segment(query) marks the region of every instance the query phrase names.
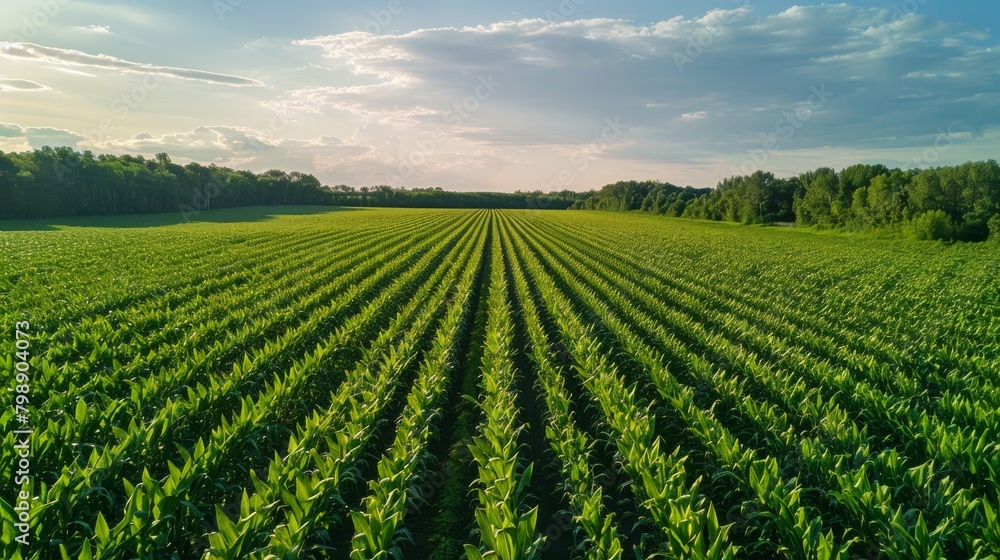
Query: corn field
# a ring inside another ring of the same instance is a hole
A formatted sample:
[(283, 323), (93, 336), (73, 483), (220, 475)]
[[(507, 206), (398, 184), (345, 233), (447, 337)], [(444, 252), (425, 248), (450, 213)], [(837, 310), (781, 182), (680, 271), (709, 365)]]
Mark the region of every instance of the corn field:
[[(1000, 546), (1000, 253), (995, 245), (917, 243), (597, 212), (345, 209), (247, 219), (247, 210), (220, 211), (233, 219), (142, 227), (127, 223), (0, 232), (3, 398), (0, 502), (4, 559), (540, 559), (997, 559)], [(30, 476), (17, 485), (19, 431), (30, 425)]]

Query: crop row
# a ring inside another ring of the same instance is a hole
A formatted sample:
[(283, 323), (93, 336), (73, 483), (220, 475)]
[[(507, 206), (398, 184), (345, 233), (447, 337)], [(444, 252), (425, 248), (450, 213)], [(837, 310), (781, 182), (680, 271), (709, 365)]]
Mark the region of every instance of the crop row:
[[(91, 558), (400, 558), (447, 550), (470, 559), (621, 558), (718, 559), (995, 559), (1000, 549), (1000, 324), (997, 287), (983, 283), (1000, 260), (985, 248), (862, 244), (846, 238), (599, 213), (368, 210), (288, 217), (252, 224), (194, 224), (135, 232), (132, 243), (114, 229), (16, 233), (40, 268), (35, 277), (14, 261), (3, 288), (16, 304), (29, 307), (40, 332), (33, 343), (32, 547), (12, 541), (12, 488), (0, 490), (4, 558)], [(12, 449), (17, 418), (6, 405), (0, 415), (5, 449)], [(121, 256), (145, 261), (103, 274), (98, 271)], [(0, 366), (13, 368), (11, 343), (0, 340)], [(0, 477), (12, 475), (15, 456), (2, 454)], [(55, 298), (40, 297), (37, 282), (51, 282)]]

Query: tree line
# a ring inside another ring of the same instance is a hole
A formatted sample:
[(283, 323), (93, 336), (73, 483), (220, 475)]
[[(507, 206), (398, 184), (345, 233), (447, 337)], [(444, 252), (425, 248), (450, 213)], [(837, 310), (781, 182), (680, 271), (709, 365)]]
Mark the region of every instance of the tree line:
[(681, 188), (668, 183), (627, 181), (610, 184), (575, 204), (572, 208), (648, 212), (664, 215), (750, 224), (792, 222), (801, 225), (857, 231), (883, 229), (900, 230), (916, 238), (977, 241), (986, 239), (992, 233), (1000, 237), (1000, 166), (994, 159), (947, 167), (918, 170), (890, 169), (883, 165), (855, 164), (838, 172), (826, 167), (788, 178), (777, 178), (771, 172), (758, 171), (752, 174), (724, 179), (713, 189)]
[(377, 207), (448, 208), (536, 209), (567, 209), (590, 194), (567, 190), (546, 193), (539, 190), (527, 192), (519, 191), (512, 193), (488, 192), (464, 192), (446, 191), (439, 187), (433, 188), (403, 188), (384, 185), (358, 188), (345, 185), (338, 185), (331, 188), (333, 204), (344, 206)]
[(274, 170), (258, 173), (199, 163), (175, 164), (165, 152), (148, 159), (140, 155), (96, 155), (89, 151), (78, 152), (66, 147), (45, 147), (28, 152), (0, 154), (0, 219), (38, 219), (65, 216), (94, 216), (196, 211), (246, 206), (293, 205), (391, 206), (400, 207), (566, 209), (585, 195), (571, 191), (556, 193), (529, 192), (499, 193), (445, 191), (439, 188), (406, 189), (383, 186), (356, 188), (344, 185), (327, 187), (311, 174)]
[(707, 188), (699, 189), (688, 187), (682, 188), (671, 184), (658, 181), (621, 181), (607, 185), (598, 191), (592, 191), (572, 206), (573, 209), (616, 211), (642, 211), (674, 217), (680, 217), (684, 212), (688, 204), (702, 196), (710, 194), (712, 190)]
[(45, 147), (31, 152), (15, 153), (0, 153), (0, 219), (34, 219), (64, 216), (92, 216), (158, 213), (262, 205), (329, 204), (330, 195), (313, 175), (272, 170), (259, 174), (197, 163), (176, 165), (167, 154), (159, 154), (150, 160), (140, 155), (95, 155), (89, 151), (80, 153), (66, 147), (56, 148)]
[(434, 208), (494, 208), (581, 209), (645, 212), (668, 216), (738, 222), (748, 224), (794, 222), (799, 225), (854, 230), (896, 229), (922, 239), (981, 240), (993, 233), (1000, 238), (1000, 165), (994, 160), (920, 170), (890, 169), (883, 165), (857, 164), (838, 171), (825, 167), (784, 179), (763, 171), (725, 178), (713, 189), (682, 188), (662, 181), (620, 181), (591, 192), (456, 192), (435, 188), (323, 186), (312, 174), (274, 170), (258, 173), (199, 163), (175, 164), (166, 153), (148, 159), (140, 155), (97, 155), (68, 148), (42, 148), (24, 153), (0, 153), (0, 219), (20, 219), (178, 212), (246, 206), (281, 205), (320, 205)]

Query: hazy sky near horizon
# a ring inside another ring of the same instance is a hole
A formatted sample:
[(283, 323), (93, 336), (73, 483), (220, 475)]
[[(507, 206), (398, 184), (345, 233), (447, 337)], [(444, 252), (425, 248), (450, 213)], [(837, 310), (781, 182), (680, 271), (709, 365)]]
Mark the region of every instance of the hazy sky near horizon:
[(439, 0), (320, 1), (212, 0), (5, 0), (0, 9), (0, 151), (23, 151), (49, 144), (103, 153), (168, 153), (178, 162), (196, 161), (261, 171), (272, 168), (313, 173), (327, 184), (417, 186), (464, 190), (586, 190), (620, 179), (658, 179), (681, 185), (714, 186), (720, 178), (761, 169), (785, 176), (822, 166), (840, 168), (861, 161), (910, 168), (1000, 157), (1000, 46), (993, 28), (1000, 19), (1000, 4), (978, 1), (906, 0), (804, 5), (766, 0), (662, 1), (535, 0), (446, 2)]

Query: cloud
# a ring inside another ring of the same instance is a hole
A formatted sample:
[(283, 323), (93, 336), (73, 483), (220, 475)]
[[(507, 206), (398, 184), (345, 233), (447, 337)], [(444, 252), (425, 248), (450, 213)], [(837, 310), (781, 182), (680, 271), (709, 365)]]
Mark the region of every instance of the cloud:
[(18, 125), (6, 123), (0, 123), (0, 138), (20, 138), (25, 136), (25, 129)]
[[(572, 188), (589, 188), (617, 178), (652, 177), (705, 187), (740, 166), (748, 154), (776, 141), (763, 168), (782, 173), (861, 160), (907, 161), (935, 142), (939, 130), (951, 130), (956, 143), (939, 164), (995, 153), (1000, 146), (1000, 67), (996, 40), (989, 30), (884, 9), (836, 4), (792, 7), (779, 13), (764, 13), (744, 7), (644, 23), (606, 17), (555, 22), (530, 18), (476, 26), (418, 29), (402, 33), (349, 32), (288, 42), (271, 38), (249, 41), (243, 51), (218, 51), (230, 68), (254, 67), (270, 86), (207, 94), (204, 87), (181, 94), (165, 91), (127, 123), (132, 138), (86, 144), (99, 152), (171, 153), (174, 157), (258, 170), (277, 168), (315, 171), (324, 182), (465, 188), (535, 188), (549, 184), (565, 170), (573, 172)], [(36, 85), (46, 84), (81, 100), (81, 112), (121, 92), (102, 91), (109, 71), (162, 75), (219, 85), (262, 86), (261, 82), (244, 77), (154, 65), (72, 50), (19, 43), (2, 45), (0, 57), (35, 63), (19, 65), (37, 73), (0, 80), (0, 91), (40, 91)], [(261, 123), (250, 116), (262, 105), (297, 123), (280, 134), (234, 125)], [(34, 96), (10, 94), (13, 111), (51, 111)], [(118, 30), (129, 27), (105, 12), (97, 20)], [(22, 124), (53, 124), (49, 114), (42, 113)], [(9, 132), (11, 141), (28, 142), (24, 130)], [(95, 119), (85, 113), (81, 129), (93, 128)], [(620, 131), (609, 130), (608, 121), (620, 123)], [(85, 82), (77, 74), (100, 77)], [(82, 29), (71, 36), (83, 41)]]
[(261, 82), (252, 79), (223, 74), (190, 69), (154, 65), (130, 61), (103, 54), (95, 55), (74, 50), (43, 46), (31, 43), (5, 43), (0, 53), (2, 57), (21, 60), (34, 60), (62, 66), (93, 68), (139, 74), (172, 76), (181, 79), (230, 86), (263, 86)]
[(274, 150), (276, 147), (264, 132), (244, 127), (216, 126), (202, 126), (188, 132), (164, 134), (158, 136), (148, 133), (139, 133), (129, 139), (111, 140), (97, 144), (102, 149), (119, 153), (134, 153), (151, 154), (166, 152), (178, 158), (202, 162), (213, 162), (220, 163), (236, 158), (247, 158), (258, 156), (263, 152)]
[(86, 139), (84, 136), (67, 130), (43, 127), (29, 127), (25, 129), (25, 135), (31, 148), (40, 148), (44, 146), (57, 147), (67, 147), (76, 148), (79, 143)]
[(110, 26), (104, 25), (88, 25), (86, 26), (71, 26), (71, 29), (89, 33), (98, 34), (111, 34), (112, 32)]
[(0, 78), (0, 92), (34, 92), (51, 91), (52, 88), (31, 80)]
[(187, 132), (156, 135), (141, 132), (128, 139), (104, 141), (94, 145), (95, 150), (104, 153), (135, 153), (151, 156), (165, 151), (179, 162), (195, 161), (261, 172), (270, 169), (292, 170), (316, 174), (324, 183), (360, 185), (395, 184), (410, 186), (433, 186), (455, 182), (467, 189), (488, 189), (491, 177), (513, 162), (498, 150), (473, 153), (456, 152), (445, 144), (434, 144), (428, 137), (416, 142), (402, 141), (392, 135), (392, 127), (372, 121), (357, 130), (351, 138), (343, 139), (332, 136), (322, 136), (307, 139), (277, 138), (273, 133), (244, 127), (220, 126), (203, 126)]
[(76, 76), (81, 76), (91, 78), (98, 77), (94, 74), (80, 71), (69, 68), (60, 67), (60, 68), (55, 69), (62, 73), (71, 75)]
[[(0, 138), (17, 140), (20, 147), (39, 148), (46, 146), (55, 147), (67, 147), (76, 148), (79, 143), (85, 140), (84, 136), (68, 130), (45, 127), (23, 127), (16, 124), (0, 123)], [(3, 145), (9, 145), (11, 141), (6, 141)]]
[(370, 147), (347, 143), (333, 136), (325, 136), (309, 139), (276, 138), (274, 133), (244, 127), (222, 126), (202, 126), (186, 132), (155, 135), (148, 133), (139, 133), (128, 139), (104, 141), (95, 145), (99, 150), (114, 153), (136, 153), (148, 155), (165, 152), (181, 161), (194, 161), (261, 171), (274, 168), (310, 172), (315, 169), (314, 160), (318, 157), (357, 157), (369, 151)]
[[(750, 7), (712, 11), (699, 18), (679, 17), (646, 25), (616, 19), (591, 19), (552, 23), (537, 19), (501, 22), (483, 26), (425, 29), (399, 34), (345, 33), (302, 40), (296, 44), (319, 49), (328, 64), (350, 71), (362, 83), (349, 87), (306, 87), (287, 92), (273, 105), (286, 111), (321, 114), (332, 112), (391, 125), (397, 132), (414, 126), (425, 132), (435, 130), (477, 146), (533, 146), (554, 150), (586, 143), (601, 132), (606, 118), (618, 117), (632, 128), (625, 149), (606, 150), (601, 157), (651, 162), (719, 161), (759, 146), (785, 116), (800, 111), (810, 118), (789, 138), (782, 137), (785, 149), (853, 148), (863, 143), (895, 148), (920, 145), (941, 126), (951, 126), (955, 132), (977, 134), (1000, 123), (1000, 86), (995, 39), (986, 31), (914, 14), (898, 17), (883, 9), (826, 4), (818, 6), (796, 6), (778, 14), (759, 16)], [(481, 78), (490, 77), (501, 85), (489, 99), (471, 104), (477, 109), (457, 127), (445, 118), (477, 92)], [(813, 87), (831, 93), (825, 103), (808, 109)]]

